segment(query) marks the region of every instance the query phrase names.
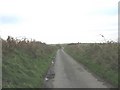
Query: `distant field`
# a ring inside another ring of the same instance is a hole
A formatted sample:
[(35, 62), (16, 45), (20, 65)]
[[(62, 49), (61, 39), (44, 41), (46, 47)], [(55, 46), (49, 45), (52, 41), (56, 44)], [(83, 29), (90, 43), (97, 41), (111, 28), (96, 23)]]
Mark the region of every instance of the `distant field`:
[(21, 40), (13, 39), (12, 37), (8, 37), (8, 39), (6, 40), (2, 40), (2, 50), (3, 54), (2, 59), (3, 57), (2, 68), (2, 73), (3, 75), (2, 80), (3, 84), (3, 88), (38, 88), (42, 87), (43, 81), (45, 74), (47, 71), (53, 57), (56, 53), (57, 48), (54, 46), (47, 45), (44, 43), (39, 42), (35, 41), (31, 41), (25, 40), (27, 39)]
[[(115, 86), (119, 85), (118, 84), (118, 44), (116, 43), (81, 43), (79, 44), (70, 44), (65, 46), (65, 51), (70, 55), (76, 60), (84, 65), (90, 70), (102, 78), (109, 82)], [(120, 49), (120, 46), (119, 47)]]

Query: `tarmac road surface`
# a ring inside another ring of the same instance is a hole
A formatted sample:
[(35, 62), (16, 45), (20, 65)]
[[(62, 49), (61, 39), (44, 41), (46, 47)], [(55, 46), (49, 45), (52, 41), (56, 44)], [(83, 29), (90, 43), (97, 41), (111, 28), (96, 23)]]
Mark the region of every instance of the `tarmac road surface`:
[(52, 83), (53, 88), (108, 88), (108, 84), (107, 86), (103, 81), (98, 80), (98, 78), (86, 70), (82, 64), (80, 64), (73, 59), (66, 53), (65, 53), (63, 49), (59, 49), (57, 52), (55, 63), (54, 68), (55, 75), (54, 79)]

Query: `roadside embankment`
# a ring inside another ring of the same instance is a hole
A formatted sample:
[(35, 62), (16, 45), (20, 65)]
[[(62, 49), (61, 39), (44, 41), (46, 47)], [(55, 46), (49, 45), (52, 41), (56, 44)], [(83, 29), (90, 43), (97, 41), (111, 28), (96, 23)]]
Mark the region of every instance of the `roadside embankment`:
[(76, 60), (84, 65), (91, 71), (105, 80), (109, 82), (113, 85), (117, 87), (118, 85), (118, 44), (116, 43), (80, 43), (76, 44), (70, 44), (66, 45), (64, 50)]
[(57, 48), (56, 46), (48, 45), (44, 43), (38, 41), (32, 40), (31, 41), (29, 40), (24, 39), (24, 40), (15, 39), (9, 36), (7, 40), (2, 40), (2, 54), (3, 52), (2, 61), (2, 73), (3, 77), (2, 78), (3, 88), (38, 88), (42, 87), (44, 80), (45, 75), (48, 69), (50, 64), (51, 64), (52, 59), (56, 53)]

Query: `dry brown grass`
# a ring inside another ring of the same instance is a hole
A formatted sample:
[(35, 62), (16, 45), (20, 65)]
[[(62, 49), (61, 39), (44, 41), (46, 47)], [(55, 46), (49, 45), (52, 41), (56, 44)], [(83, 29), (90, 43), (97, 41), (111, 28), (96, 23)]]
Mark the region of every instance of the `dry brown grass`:
[(107, 43), (81, 43), (71, 44), (67, 45), (65, 49), (67, 53), (68, 53), (79, 62), (82, 63), (87, 66), (90, 70), (94, 72), (101, 77), (108, 81), (114, 85), (118, 85), (118, 46), (120, 49), (120, 44), (119, 46), (117, 42), (110, 41), (107, 41)]
[(27, 40), (26, 38), (21, 40), (20, 39), (16, 39), (9, 36), (7, 40), (2, 40), (2, 49), (3, 57), (2, 55), (3, 60), (2, 63), (2, 67), (3, 73), (2, 71), (3, 77), (2, 76), (3, 87), (12, 88), (40, 88), (42, 86), (44, 78), (45, 73), (46, 74), (48, 68), (51, 63), (53, 55), (54, 56), (57, 49), (56, 46), (47, 45), (47, 44), (38, 41), (32, 40)]

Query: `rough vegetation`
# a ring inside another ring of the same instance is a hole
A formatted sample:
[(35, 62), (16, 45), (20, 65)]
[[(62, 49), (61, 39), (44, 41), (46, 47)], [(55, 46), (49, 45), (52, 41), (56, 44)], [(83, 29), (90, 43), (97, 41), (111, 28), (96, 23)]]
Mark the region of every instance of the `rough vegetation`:
[(44, 43), (38, 41), (32, 40), (28, 40), (25, 38), (21, 40), (19, 39), (15, 39), (9, 36), (7, 40), (2, 40), (2, 54), (3, 52), (2, 61), (2, 73), (3, 77), (2, 78), (3, 88), (38, 88), (42, 87), (44, 77), (47, 71), (50, 64), (51, 64), (52, 58), (55, 55), (57, 48), (58, 47), (54, 46), (48, 45)]
[(109, 82), (115, 86), (119, 85), (118, 84), (118, 45), (120, 49), (120, 45), (119, 45), (115, 42), (108, 42), (106, 43), (81, 43), (73, 44), (69, 44), (65, 46), (65, 51), (70, 55), (76, 60), (86, 66), (90, 70), (101, 77), (102, 78)]

